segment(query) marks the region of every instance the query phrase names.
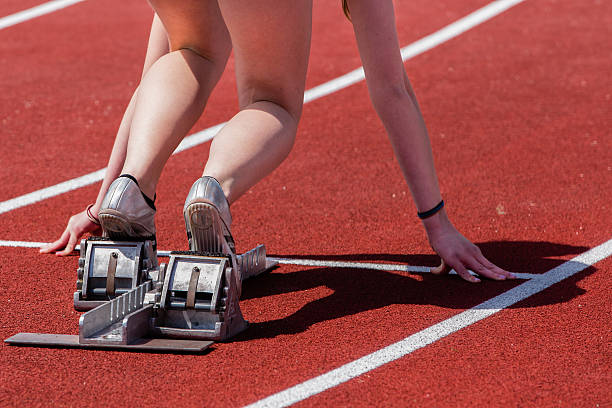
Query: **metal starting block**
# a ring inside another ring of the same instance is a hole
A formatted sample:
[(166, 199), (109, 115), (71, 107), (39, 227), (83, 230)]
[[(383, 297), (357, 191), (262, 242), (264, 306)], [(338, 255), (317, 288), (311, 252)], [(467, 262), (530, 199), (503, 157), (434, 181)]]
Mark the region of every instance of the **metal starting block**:
[(156, 316), (153, 323), (153, 330), (156, 334), (167, 337), (224, 340), (246, 329), (247, 323), (243, 318), (238, 302), (241, 284), (238, 270), (231, 263), (231, 258), (226, 256), (211, 257), (193, 253), (171, 253), (170, 261), (163, 272), (164, 278)]
[(74, 305), (76, 310), (89, 310), (79, 318), (79, 335), (20, 333), (5, 340), (9, 344), (16, 345), (132, 349), (187, 352), (202, 351), (216, 341), (226, 340), (247, 328), (248, 324), (244, 319), (238, 303), (243, 280), (260, 274), (278, 265), (266, 259), (265, 247), (261, 245), (246, 253), (235, 257), (221, 254), (208, 254), (192, 252), (171, 252), (168, 264), (158, 265), (157, 256), (150, 241), (119, 242), (101, 238), (91, 238), (81, 243), (77, 283), (77, 290), (74, 294)]

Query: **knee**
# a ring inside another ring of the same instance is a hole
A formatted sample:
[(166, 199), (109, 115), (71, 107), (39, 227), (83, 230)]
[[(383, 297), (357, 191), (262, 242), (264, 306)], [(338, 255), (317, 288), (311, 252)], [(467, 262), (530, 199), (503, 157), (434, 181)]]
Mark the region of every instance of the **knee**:
[(301, 117), (303, 106), (303, 90), (297, 89), (290, 90), (286, 88), (272, 85), (260, 85), (258, 86), (246, 87), (240, 90), (239, 95), (240, 110), (257, 103), (267, 103), (272, 104), (288, 114), (294, 123), (296, 128)]
[(220, 36), (214, 41), (198, 41), (197, 36), (184, 33), (180, 32), (168, 32), (169, 48), (170, 52), (175, 52), (188, 51), (211, 63), (224, 67), (230, 55), (232, 49), (231, 42), (228, 35), (224, 36)]
[(198, 58), (219, 67), (223, 70), (231, 52), (231, 45), (225, 46), (223, 44), (219, 44), (213, 49), (200, 47), (196, 44), (184, 43), (180, 43), (176, 44), (171, 44), (170, 48), (170, 52), (176, 52), (189, 53)]
[(189, 71), (191, 75), (185, 77), (193, 79), (188, 82), (193, 85), (192, 91), (195, 91), (193, 97), (204, 104), (207, 99), (209, 94), (223, 73), (229, 53), (225, 54), (217, 53), (210, 53), (202, 52), (189, 46), (186, 46), (172, 51), (164, 57), (181, 61), (179, 65)]

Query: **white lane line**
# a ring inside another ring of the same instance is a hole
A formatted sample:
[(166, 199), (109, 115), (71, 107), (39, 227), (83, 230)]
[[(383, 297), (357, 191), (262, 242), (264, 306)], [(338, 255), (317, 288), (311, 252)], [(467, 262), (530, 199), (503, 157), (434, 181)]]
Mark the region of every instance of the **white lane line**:
[[(269, 257), (270, 261), (276, 261), (282, 264), (286, 264), (307, 266), (338, 268), (353, 268), (377, 270), (388, 271), (394, 271), (416, 273), (430, 273), (432, 267), (426, 266), (417, 266), (405, 264), (393, 264), (383, 263), (363, 262), (329, 261), (306, 259), (283, 258)], [(513, 273), (519, 279), (531, 279), (541, 277), (541, 274), (521, 273)], [(451, 270), (450, 274), (456, 274), (455, 270)], [(477, 275), (474, 271), (469, 271), (472, 275)]]
[(104, 168), (94, 172), (42, 189), (5, 201), (0, 203), (0, 214), (50, 198), (57, 196), (62, 194), (97, 182), (103, 179), (106, 168)]
[(0, 30), (26, 21), (58, 10), (83, 1), (85, 0), (52, 0), (37, 6), (0, 18)]
[(612, 252), (612, 239), (541, 275), (472, 308), (412, 335), (400, 341), (333, 370), (251, 404), (246, 408), (279, 407), (285, 407), (306, 399), (343, 383), (390, 362), (394, 361), (488, 317), (535, 294), (540, 292), (610, 256)]
[(287, 264), (307, 266), (327, 267), (338, 268), (361, 268), (388, 271), (398, 271), (418, 273), (425, 273), (429, 272), (431, 267), (423, 266), (415, 266), (404, 264), (392, 264), (378, 263), (358, 262), (336, 261), (329, 261), (306, 259), (283, 258), (269, 257), (270, 260), (279, 262), (281, 264)]
[[(393, 264), (381, 263), (359, 262), (335, 261), (327, 261), (307, 259), (280, 258), (274, 257), (267, 257), (272, 261), (276, 261), (283, 264), (320, 267), (343, 268), (352, 268), (376, 270), (389, 271), (395, 271), (415, 273), (430, 273), (431, 267), (425, 266), (419, 266), (404, 264)], [(48, 243), (42, 242), (0, 240), (0, 247), (40, 248)], [(513, 273), (519, 279), (532, 279), (540, 277), (540, 274), (520, 273)], [(157, 251), (158, 257), (169, 257), (171, 251), (163, 250)], [(78, 244), (73, 252), (77, 252), (81, 249)], [(453, 269), (450, 274), (457, 274)], [(470, 271), (472, 274), (476, 275), (474, 272)]]
[[(526, 0), (496, 0), (480, 9), (401, 49), (402, 57), (404, 62), (447, 41), (492, 18), (519, 3)], [(0, 203), (0, 214), (7, 212), (98, 182), (103, 179), (105, 168), (74, 179), (1, 202)], [(364, 80), (363, 66), (346, 74), (306, 91), (304, 97), (304, 102), (308, 103)], [(174, 153), (182, 151), (209, 141), (226, 123), (222, 123), (196, 133), (185, 138)]]
[(0, 240), (0, 247), (16, 247), (35, 248), (39, 248), (48, 243), (41, 242), (21, 241), (14, 241)]

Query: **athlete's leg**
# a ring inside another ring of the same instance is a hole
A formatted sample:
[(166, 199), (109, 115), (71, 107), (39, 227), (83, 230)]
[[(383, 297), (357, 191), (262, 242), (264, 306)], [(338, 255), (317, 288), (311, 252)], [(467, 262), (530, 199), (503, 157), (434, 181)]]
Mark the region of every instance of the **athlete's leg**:
[(231, 49), (231, 43), (216, 0), (186, 0), (179, 2), (164, 0), (152, 0), (151, 4), (160, 18), (168, 34), (171, 52), (158, 59), (151, 67), (143, 78), (139, 88), (130, 130), (130, 136), (125, 163), (122, 172), (132, 174), (139, 182), (139, 186), (146, 195), (152, 198), (162, 170), (168, 158), (202, 113), (208, 98), (222, 73)]
[(299, 119), (301, 115), (310, 42), (312, 4), (311, 0), (278, 1), (274, 0), (220, 0), (219, 4), (232, 40), (236, 62), (236, 74), (240, 105), (240, 110), (215, 137), (211, 146), (209, 158), (203, 174), (215, 177), (220, 183), (229, 202), (233, 202), (257, 182), (276, 168), (289, 153), (293, 145)]
[[(104, 197), (110, 185), (121, 173), (125, 160), (131, 124), (138, 91), (138, 87), (134, 92), (122, 118), (108, 163), (107, 169), (95, 203), (90, 209), (91, 214), (97, 216)], [(66, 228), (58, 240), (41, 248), (40, 252), (47, 253), (63, 248), (65, 249), (55, 254), (63, 256), (71, 253), (84, 233), (90, 233), (99, 234), (99, 226), (90, 220), (85, 210), (72, 216), (69, 220)], [(141, 77), (143, 77), (154, 62), (169, 51), (167, 34), (159, 18), (155, 14), (151, 27), (145, 60)]]
[[(92, 209), (93, 213), (96, 214), (109, 187), (113, 180), (119, 176), (124, 165), (127, 151), (128, 142), (139, 89), (138, 87), (134, 92), (122, 119), (113, 147), (103, 182), (98, 194), (97, 200)], [(168, 38), (165, 30), (158, 16), (155, 14), (151, 27), (143, 69), (141, 76), (141, 80), (143, 79), (150, 68), (156, 61), (169, 52)]]

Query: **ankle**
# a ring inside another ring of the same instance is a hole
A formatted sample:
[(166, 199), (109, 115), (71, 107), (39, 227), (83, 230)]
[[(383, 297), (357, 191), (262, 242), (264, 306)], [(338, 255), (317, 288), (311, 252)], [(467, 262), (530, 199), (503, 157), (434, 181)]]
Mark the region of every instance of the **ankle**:
[(155, 190), (155, 186), (149, 186), (148, 189), (146, 183), (139, 182), (134, 176), (128, 173), (124, 173), (118, 177), (125, 177), (130, 179), (136, 183), (140, 190), (143, 198), (147, 204), (151, 209), (156, 210), (155, 204), (156, 196)]
[(224, 178), (220, 177), (210, 174), (205, 173), (201, 176), (204, 177), (209, 177), (214, 179), (220, 185), (222, 190), (229, 205), (231, 205), (232, 201), (230, 201), (231, 194), (232, 190), (233, 179), (229, 178)]

